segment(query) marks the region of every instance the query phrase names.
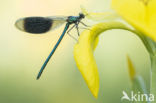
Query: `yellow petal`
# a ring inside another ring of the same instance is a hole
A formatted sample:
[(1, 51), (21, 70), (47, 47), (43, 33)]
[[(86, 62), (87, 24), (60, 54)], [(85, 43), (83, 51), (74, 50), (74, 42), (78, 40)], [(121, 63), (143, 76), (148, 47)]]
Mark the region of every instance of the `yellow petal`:
[(132, 85), (132, 89), (134, 92), (138, 92), (138, 91), (142, 93), (140, 94), (145, 94), (149, 93), (149, 91), (146, 87), (145, 82), (142, 76), (137, 74), (136, 71), (136, 70), (129, 56), (127, 54), (127, 58), (129, 73)]
[[(97, 98), (99, 89), (99, 77), (97, 67), (93, 54), (93, 49), (96, 48), (97, 42), (95, 43), (91, 40), (92, 38), (90, 36), (90, 31), (88, 30), (86, 30), (82, 33), (81, 34), (78, 44), (75, 45), (74, 50), (74, 56), (77, 66), (86, 82), (88, 85), (88, 86), (95, 98)], [(98, 40), (97, 38), (96, 42)]]
[(147, 36), (148, 36), (154, 40), (155, 42), (156, 40), (156, 0), (112, 0), (112, 7), (126, 20), (134, 27), (141, 32)]
[(99, 76), (95, 59), (94, 60), (93, 52), (96, 47), (98, 43), (98, 35), (107, 30), (114, 29), (122, 29), (120, 28), (127, 30), (127, 27), (121, 23), (119, 22), (103, 22), (105, 23), (100, 23), (93, 26), (90, 30), (86, 30), (82, 32), (79, 38), (79, 40), (77, 44), (75, 45), (74, 50), (74, 58), (76, 62), (76, 64), (78, 68), (86, 82), (90, 90), (94, 96), (95, 97), (97, 98), (99, 89)]
[(133, 81), (136, 75), (135, 69), (130, 58), (129, 57), (128, 55), (127, 57), (128, 67), (129, 71), (130, 79)]

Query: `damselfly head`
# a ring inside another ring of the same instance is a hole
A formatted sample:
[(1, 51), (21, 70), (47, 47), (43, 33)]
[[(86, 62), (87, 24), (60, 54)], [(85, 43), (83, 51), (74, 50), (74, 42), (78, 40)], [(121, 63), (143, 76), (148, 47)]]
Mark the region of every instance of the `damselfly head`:
[(85, 15), (83, 13), (79, 13), (79, 17), (81, 18), (85, 18)]

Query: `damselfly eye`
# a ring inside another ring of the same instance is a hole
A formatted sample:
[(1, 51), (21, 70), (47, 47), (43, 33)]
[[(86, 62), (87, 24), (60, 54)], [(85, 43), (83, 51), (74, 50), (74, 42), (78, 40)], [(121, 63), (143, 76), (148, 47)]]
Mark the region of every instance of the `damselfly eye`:
[(79, 13), (80, 18), (84, 18), (86, 16), (82, 13)]

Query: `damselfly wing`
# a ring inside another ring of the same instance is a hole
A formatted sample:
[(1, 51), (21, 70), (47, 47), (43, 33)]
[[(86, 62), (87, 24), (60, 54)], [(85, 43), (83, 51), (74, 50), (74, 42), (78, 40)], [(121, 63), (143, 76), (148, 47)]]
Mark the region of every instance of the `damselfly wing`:
[(19, 30), (30, 33), (38, 34), (45, 33), (51, 30), (53, 30), (58, 27), (65, 23), (68, 17), (64, 17), (58, 16), (59, 17), (55, 16), (50, 16), (52, 17), (28, 17), (22, 18), (16, 21), (15, 25)]

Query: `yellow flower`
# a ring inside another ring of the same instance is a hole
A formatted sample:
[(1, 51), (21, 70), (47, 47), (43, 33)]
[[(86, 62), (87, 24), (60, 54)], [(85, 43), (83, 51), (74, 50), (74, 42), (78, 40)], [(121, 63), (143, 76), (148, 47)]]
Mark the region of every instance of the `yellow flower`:
[(112, 6), (121, 16), (135, 28), (141, 32), (141, 33), (146, 35), (147, 36), (151, 38), (156, 42), (156, 0), (112, 0)]
[[(93, 26), (90, 30), (86, 30), (81, 34), (78, 42), (75, 46), (74, 51), (74, 56), (76, 63), (76, 64), (87, 84), (93, 95), (97, 98), (99, 89), (99, 77), (96, 62), (93, 55), (93, 52), (96, 47), (98, 43), (98, 35), (107, 30), (114, 29), (123, 29), (128, 30), (139, 36), (141, 40), (142, 40), (149, 52), (149, 53), (154, 54), (155, 52), (155, 48), (153, 49), (150, 44), (147, 40), (145, 36), (141, 35), (143, 34), (149, 37), (155, 41), (156, 41), (156, 0), (112, 0), (112, 7), (116, 10), (119, 15), (112, 12), (96, 13), (88, 13), (83, 7), (82, 10), (83, 12), (89, 20), (90, 19), (97, 21), (102, 20), (108, 20), (109, 22), (100, 23)], [(114, 20), (120, 16), (118, 15), (123, 16), (122, 17), (136, 29), (134, 31), (130, 28), (125, 26), (123, 23), (119, 22), (115, 22), (111, 21)], [(128, 64), (130, 68), (130, 75), (131, 79), (133, 79), (135, 75), (135, 71), (133, 71), (133, 67), (131, 61), (130, 63), (130, 59), (128, 59)], [(155, 42), (152, 41), (152, 42), (155, 46)]]

